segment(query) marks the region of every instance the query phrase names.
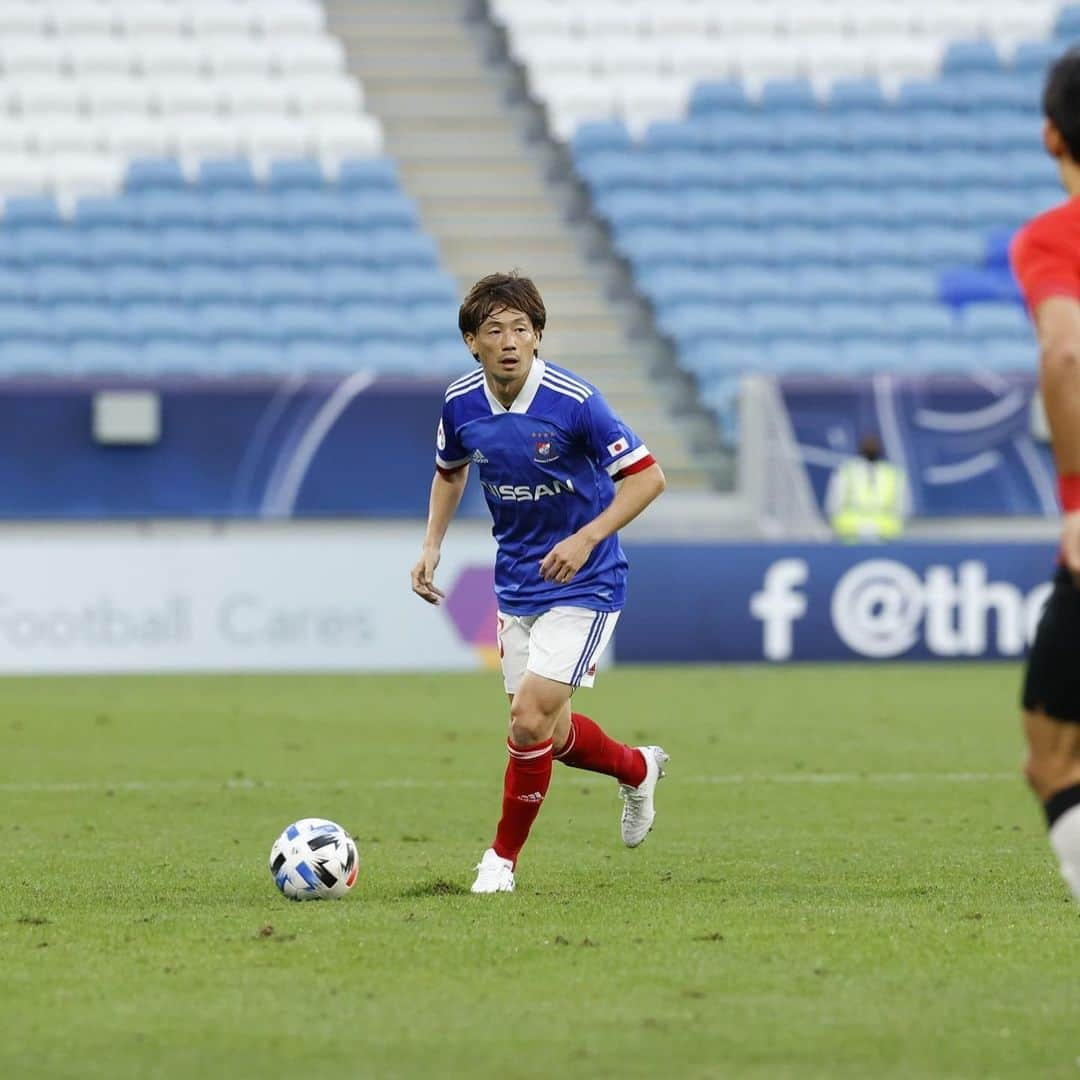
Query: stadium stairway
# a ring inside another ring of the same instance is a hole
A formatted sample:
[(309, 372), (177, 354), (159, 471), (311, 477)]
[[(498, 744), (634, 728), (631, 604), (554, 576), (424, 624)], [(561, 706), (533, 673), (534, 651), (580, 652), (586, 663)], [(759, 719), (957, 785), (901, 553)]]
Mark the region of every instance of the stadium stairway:
[(398, 162), (403, 187), (417, 203), (425, 230), (437, 239), (444, 262), (464, 292), (478, 277), (496, 270), (518, 268), (536, 278), (549, 310), (550, 328), (545, 337), (545, 354), (599, 384), (615, 408), (642, 434), (664, 466), (672, 489), (691, 491), (722, 483), (716, 459), (706, 451), (712, 428), (675, 415), (677, 394), (650, 376), (656, 362), (648, 343), (633, 339), (632, 314), (611, 298), (608, 285), (614, 265), (589, 260), (586, 239), (570, 219), (551, 172), (550, 144), (535, 135), (535, 114), (512, 100), (512, 73), (489, 22), (466, 0), (326, 0), (330, 29), (345, 43), (349, 69), (362, 79), (370, 109), (382, 121), (387, 149)]

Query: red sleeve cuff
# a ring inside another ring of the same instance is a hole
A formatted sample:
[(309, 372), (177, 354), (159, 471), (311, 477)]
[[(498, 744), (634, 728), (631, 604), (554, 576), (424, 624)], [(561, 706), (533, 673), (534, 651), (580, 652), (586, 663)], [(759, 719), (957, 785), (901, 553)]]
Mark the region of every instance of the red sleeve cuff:
[(618, 481), (630, 475), (643, 471), (656, 463), (655, 459), (651, 454), (646, 456), (620, 470), (613, 476), (613, 480)]
[(437, 464), (436, 469), (438, 473), (445, 478), (449, 479), (453, 475), (462, 469), (465, 468), (468, 463), (467, 462), (449, 469)]
[(1026, 297), (1029, 309), (1033, 312), (1042, 303), (1050, 298), (1057, 297), (1080, 300), (1080, 288), (1074, 284), (1046, 282), (1032, 287)]

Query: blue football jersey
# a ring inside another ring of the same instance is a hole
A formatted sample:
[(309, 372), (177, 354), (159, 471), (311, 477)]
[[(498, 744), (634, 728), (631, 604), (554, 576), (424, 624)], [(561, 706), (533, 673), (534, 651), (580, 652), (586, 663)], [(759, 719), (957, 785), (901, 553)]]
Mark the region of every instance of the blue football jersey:
[(570, 583), (559, 584), (542, 579), (539, 564), (555, 545), (599, 515), (613, 500), (615, 480), (652, 465), (653, 459), (640, 439), (616, 416), (596, 388), (571, 372), (536, 358), (517, 398), (508, 410), (491, 394), (480, 368), (450, 384), (447, 390), (437, 434), (436, 467), (445, 472), (472, 464), (477, 470), (493, 520), (498, 549), (495, 573), (495, 588), (500, 610), (515, 615), (537, 614), (557, 605), (572, 605), (600, 611), (619, 611), (625, 602), (627, 563), (616, 534), (599, 543)]

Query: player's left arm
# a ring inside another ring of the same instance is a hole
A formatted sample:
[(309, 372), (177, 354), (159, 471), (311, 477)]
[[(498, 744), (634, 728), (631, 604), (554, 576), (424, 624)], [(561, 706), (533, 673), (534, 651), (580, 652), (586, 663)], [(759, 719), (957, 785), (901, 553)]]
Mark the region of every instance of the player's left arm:
[(588, 560), (597, 545), (640, 515), (665, 489), (667, 483), (662, 470), (641, 441), (611, 410), (600, 394), (594, 393), (584, 405), (584, 434), (586, 445), (597, 464), (607, 472), (618, 484), (613, 500), (604, 510), (575, 533), (556, 544), (540, 563), (540, 572), (543, 579), (562, 584), (568, 583)]

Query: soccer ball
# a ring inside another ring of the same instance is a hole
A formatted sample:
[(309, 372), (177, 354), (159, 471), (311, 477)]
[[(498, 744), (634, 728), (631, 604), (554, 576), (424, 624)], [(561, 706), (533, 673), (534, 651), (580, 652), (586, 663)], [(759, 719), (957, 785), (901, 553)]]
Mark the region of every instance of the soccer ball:
[(285, 896), (294, 900), (340, 898), (350, 891), (356, 881), (358, 872), (358, 852), (352, 837), (340, 826), (328, 820), (317, 818), (306, 818), (289, 825), (276, 840), (270, 852), (269, 867), (275, 883)]

